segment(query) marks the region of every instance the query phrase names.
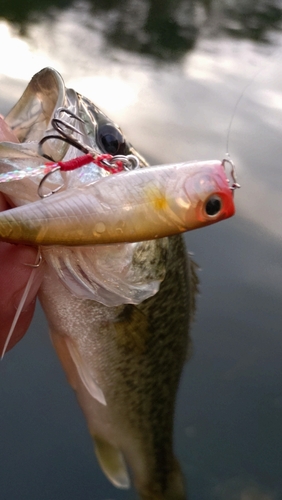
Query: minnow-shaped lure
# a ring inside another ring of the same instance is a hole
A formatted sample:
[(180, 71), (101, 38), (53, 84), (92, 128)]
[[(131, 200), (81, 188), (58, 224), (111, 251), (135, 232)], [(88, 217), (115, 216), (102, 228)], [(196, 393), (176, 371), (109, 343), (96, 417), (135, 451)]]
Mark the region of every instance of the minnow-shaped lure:
[(50, 197), (0, 213), (0, 240), (12, 243), (22, 243), (32, 245), (70, 245), (74, 246), (144, 241), (178, 234), (214, 223), (232, 216), (235, 211), (233, 196), (222, 161), (214, 161), (194, 162), (150, 167), (117, 174), (102, 178), (90, 185), (65, 190)]

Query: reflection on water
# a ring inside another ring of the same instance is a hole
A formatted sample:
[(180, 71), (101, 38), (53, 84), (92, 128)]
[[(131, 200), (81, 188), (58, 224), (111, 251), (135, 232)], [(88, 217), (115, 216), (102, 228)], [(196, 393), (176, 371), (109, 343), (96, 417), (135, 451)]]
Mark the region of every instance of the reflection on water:
[(88, 12), (87, 23), (93, 30), (101, 32), (109, 45), (136, 53), (149, 55), (164, 61), (175, 61), (194, 48), (197, 41), (202, 32), (213, 36), (217, 35), (228, 34), (233, 37), (253, 40), (259, 42), (268, 42), (271, 32), (281, 29), (282, 9), (280, 0), (261, 0), (257, 3), (250, 0), (243, 0), (235, 2), (211, 0), (124, 0), (120, 1), (88, 0), (81, 2), (74, 0), (41, 0), (40, 4), (35, 0), (31, 0), (25, 5), (21, 2), (6, 2), (1, 7), (1, 16), (20, 28), (21, 34), (29, 32), (29, 26), (41, 20), (43, 15), (52, 20), (56, 19), (60, 12), (72, 8), (76, 10), (76, 14), (79, 18), (82, 11)]
[[(253, 45), (249, 40), (198, 40), (196, 48), (184, 57), (180, 64), (157, 68), (146, 58), (112, 49), (111, 58), (102, 39), (87, 26), (76, 25), (77, 11), (60, 12), (51, 32), (48, 20), (30, 28), (30, 41), (6, 37), (6, 46), (18, 43), (19, 62), (23, 71), (19, 75), (15, 62), (8, 67), (5, 50), (0, 55), (1, 111), (7, 111), (23, 90), (31, 76), (48, 62), (62, 72), (67, 84), (87, 95), (119, 123), (135, 145), (154, 163), (199, 159), (221, 158), (225, 152), (227, 128), (236, 103), (244, 88), (249, 84), (236, 110), (230, 137), (230, 152), (236, 164), (242, 189), (236, 193), (237, 215), (233, 220), (186, 235), (186, 242), (202, 269), (200, 274), (201, 286), (196, 322), (193, 331), (194, 354), (184, 373), (177, 406), (175, 439), (176, 451), (187, 479), (191, 500), (243, 500), (277, 500), (282, 494), (281, 364), (282, 354), (281, 331), (282, 272), (281, 259), (282, 209), (281, 194), (281, 122), (282, 82), (279, 33), (274, 38), (271, 28), (279, 27), (281, 2), (249, 2), (256, 14), (246, 16), (247, 2), (234, 2), (237, 15), (229, 18), (229, 26), (240, 35), (240, 22), (253, 27), (253, 34), (260, 22), (266, 27), (257, 30), (264, 38), (272, 32), (273, 48)], [(2, 498), (38, 500), (82, 498), (99, 500), (132, 498), (132, 494), (115, 490), (104, 479), (93, 457), (93, 451), (79, 411), (49, 344), (46, 325), (39, 310), (29, 334), (4, 360), (1, 366), (1, 436)], [(202, 2), (214, 8), (220, 2)]]

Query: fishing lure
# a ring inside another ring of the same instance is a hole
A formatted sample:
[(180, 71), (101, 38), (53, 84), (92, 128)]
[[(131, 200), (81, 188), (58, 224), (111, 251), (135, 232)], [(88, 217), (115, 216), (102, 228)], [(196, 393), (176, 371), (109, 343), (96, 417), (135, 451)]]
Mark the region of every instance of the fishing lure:
[[(35, 245), (70, 245), (75, 246), (143, 241), (177, 234), (204, 226), (231, 217), (235, 212), (232, 190), (229, 185), (222, 161), (206, 161), (149, 167), (145, 169), (137, 169), (102, 178), (89, 185), (65, 190), (52, 197), (52, 204), (47, 198), (0, 213), (0, 240), (8, 242)], [(64, 169), (64, 163), (58, 166)]]
[[(41, 198), (46, 198), (64, 188), (62, 184), (44, 194), (43, 186), (47, 178), (56, 171), (65, 172), (75, 170), (92, 163), (112, 174), (119, 173), (118, 175), (101, 178), (99, 172), (93, 182), (84, 183), (78, 187), (66, 189), (52, 198), (52, 203), (45, 199), (0, 214), (0, 240), (35, 245), (64, 245), (73, 246), (136, 242), (165, 237), (201, 227), (232, 216), (235, 211), (233, 196), (233, 191), (237, 186), (234, 168), (231, 160), (203, 162), (188, 162), (180, 164), (164, 165), (139, 169), (139, 159), (134, 155), (118, 155), (102, 154), (73, 136), (82, 134), (78, 128), (60, 118), (60, 114), (64, 113), (79, 122), (84, 121), (68, 109), (61, 107), (56, 112), (51, 125), (60, 135), (48, 134), (39, 143), (39, 148), (42, 153), (44, 143), (51, 139), (60, 139), (82, 151), (84, 155), (66, 161), (48, 162), (33, 168), (26, 168), (0, 174), (0, 182), (8, 182), (44, 174), (38, 185), (38, 193)], [(233, 183), (229, 186), (225, 169), (226, 161), (230, 164)]]

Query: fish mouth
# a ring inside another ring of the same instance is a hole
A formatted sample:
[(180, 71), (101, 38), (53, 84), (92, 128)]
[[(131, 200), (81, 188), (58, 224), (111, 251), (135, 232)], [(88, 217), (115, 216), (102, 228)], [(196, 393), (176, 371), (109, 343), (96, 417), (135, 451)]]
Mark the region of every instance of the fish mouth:
[(19, 100), (5, 118), (6, 123), (10, 126), (20, 143), (34, 141), (38, 142), (49, 128), (51, 128), (51, 120), (56, 109), (60, 106), (67, 105), (67, 97), (64, 82), (60, 74), (55, 70), (51, 68), (45, 68), (34, 75)]
[(62, 77), (55, 69), (47, 67), (34, 75), (19, 100), (4, 119), (14, 133), (19, 142), (18, 149), (33, 148), (32, 153), (52, 161), (62, 161), (67, 155), (67, 159), (76, 157), (93, 150), (99, 154), (124, 155), (133, 154), (137, 156), (142, 166), (148, 165), (143, 157), (138, 153), (126, 139), (119, 127), (111, 120), (94, 104), (88, 99), (72, 89), (67, 89)]

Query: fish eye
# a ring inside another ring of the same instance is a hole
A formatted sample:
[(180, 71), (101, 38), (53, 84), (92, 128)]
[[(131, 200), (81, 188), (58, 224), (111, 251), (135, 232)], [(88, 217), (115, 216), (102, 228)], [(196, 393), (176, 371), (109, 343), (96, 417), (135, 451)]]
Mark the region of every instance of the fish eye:
[(121, 154), (122, 155), (126, 154), (127, 146), (125, 139), (119, 129), (110, 124), (103, 124), (98, 130), (98, 135), (97, 139), (100, 146), (106, 153), (113, 155)]
[(222, 207), (222, 202), (220, 198), (218, 196), (212, 195), (206, 202), (205, 207), (205, 211), (208, 216), (213, 217), (217, 215), (220, 211)]

